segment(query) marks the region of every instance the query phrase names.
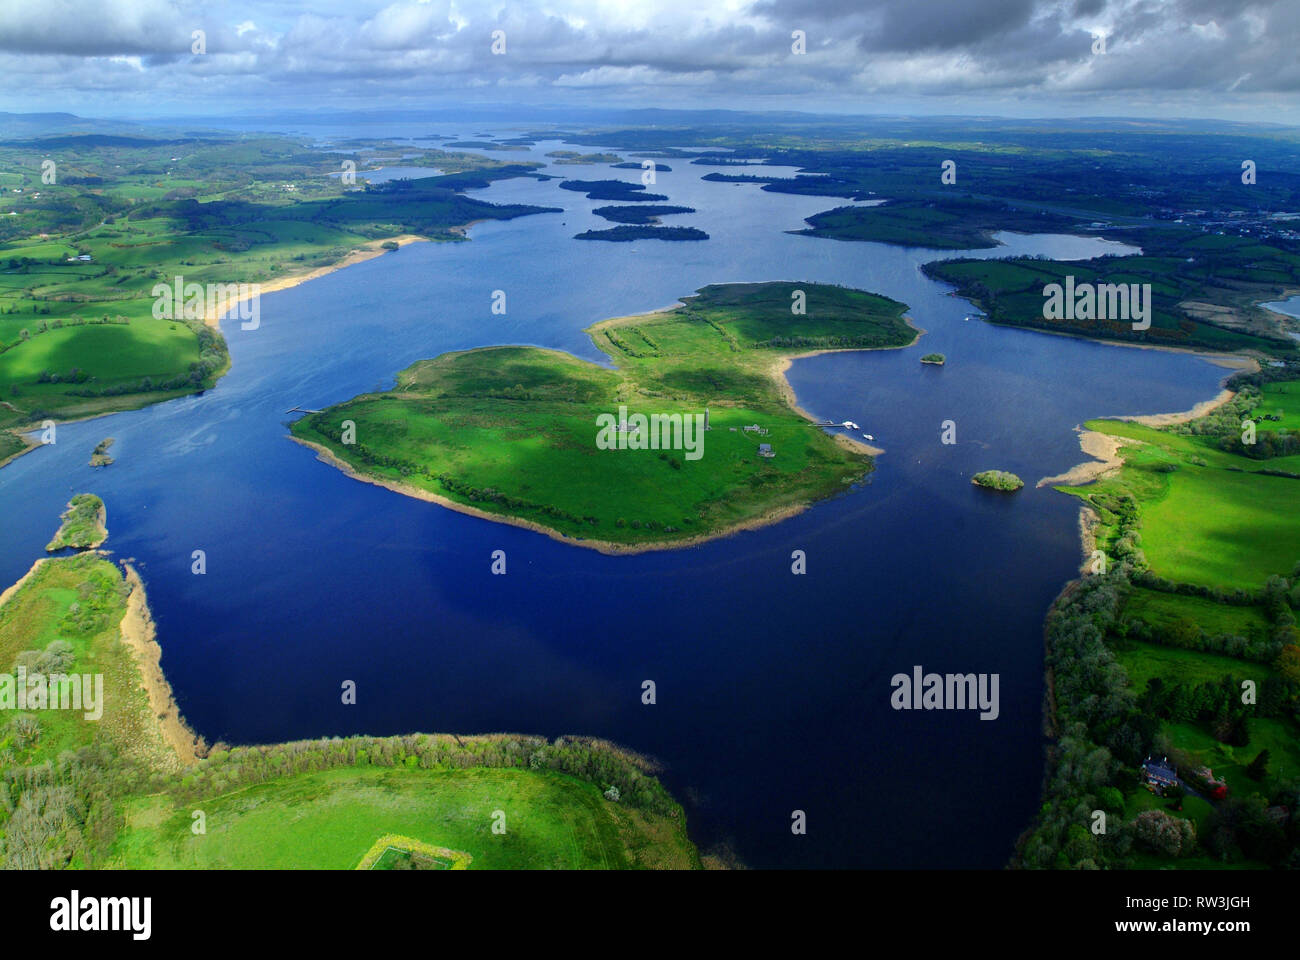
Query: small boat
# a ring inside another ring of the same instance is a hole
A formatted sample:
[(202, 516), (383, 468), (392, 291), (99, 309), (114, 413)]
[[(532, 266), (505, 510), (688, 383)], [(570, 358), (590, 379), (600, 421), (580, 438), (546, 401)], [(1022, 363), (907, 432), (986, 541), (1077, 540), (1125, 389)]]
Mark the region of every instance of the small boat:
[(861, 434), (865, 440), (874, 441), (874, 436), (866, 433)]
[(852, 421), (846, 420), (841, 424), (844, 428), (851, 429), (859, 429), (858, 425)]

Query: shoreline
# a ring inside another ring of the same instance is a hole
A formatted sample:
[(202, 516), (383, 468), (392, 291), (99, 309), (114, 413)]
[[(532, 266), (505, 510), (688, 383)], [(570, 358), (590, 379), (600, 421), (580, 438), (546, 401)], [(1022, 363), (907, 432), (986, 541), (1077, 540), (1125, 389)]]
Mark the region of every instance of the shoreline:
[[(1122, 447), (1142, 442), (1127, 438), (1121, 438), (1076, 426), (1081, 450), (1092, 459), (1077, 464), (1061, 474), (1042, 478), (1035, 484), (1035, 488), (1053, 485), (1078, 486), (1085, 485), (1112, 473), (1124, 464), (1118, 453)], [(1255, 358), (1239, 354), (1216, 354), (1197, 351), (1192, 353), (1207, 361), (1234, 371), (1220, 380), (1220, 391), (1215, 397), (1197, 403), (1190, 409), (1182, 412), (1121, 416), (1107, 418), (1156, 428), (1181, 424), (1206, 415), (1235, 398), (1237, 394), (1223, 385), (1236, 371), (1259, 372), (1260, 364)], [(1191, 352), (1177, 348), (1135, 344), (1127, 346), (1181, 353)]]
[[(301, 438), (290, 433), (288, 439), (317, 452), (317, 460), (334, 467), (353, 479), (379, 486), (394, 492), (441, 506), (477, 518), (524, 528), (571, 546), (586, 547), (607, 555), (627, 555), (687, 548), (747, 531), (773, 525), (803, 512), (812, 506), (812, 501), (795, 503), (711, 532), (671, 541), (650, 541), (632, 544), (610, 541), (572, 537), (532, 520), (488, 511), (458, 502), (414, 485), (362, 473), (323, 444)], [(831, 353), (903, 349), (914, 346), (926, 332), (905, 315), (902, 320), (915, 332), (912, 341), (896, 347), (833, 347), (779, 355), (767, 368), (768, 374), (778, 388), (782, 401), (798, 415), (809, 421), (809, 425), (819, 429), (816, 418), (798, 405), (796, 395), (785, 374), (795, 360)], [(835, 443), (852, 453), (875, 457), (886, 451), (841, 433), (828, 434)], [(625, 321), (666, 312), (683, 305), (678, 302), (665, 308), (600, 321), (585, 329), (590, 337), (603, 328), (615, 326)], [(496, 346), (470, 349), (489, 350)]]
[(494, 513), (459, 502), (410, 484), (363, 474), (324, 445), (289, 434), (288, 439), (316, 452), (318, 460), (337, 469), (349, 478), (381, 487), (396, 493), (435, 504), (477, 518), (527, 529), (567, 545), (592, 549), (606, 555), (631, 555), (692, 547), (749, 530), (757, 529), (783, 521), (810, 508), (811, 503), (800, 503), (768, 512), (717, 531), (672, 541), (650, 541), (632, 544), (592, 539), (570, 537), (535, 521), (503, 514)]
[(36, 560), (28, 571), (13, 584), (3, 590), (0, 594), (0, 608), (18, 592), (25, 583), (35, 575), (42, 565), (54, 559), (53, 557), (43, 557)]
[(383, 243), (396, 242), (399, 248), (415, 242), (427, 242), (427, 238), (413, 234), (403, 234), (393, 237), (370, 241), (354, 249), (335, 263), (317, 267), (298, 273), (291, 272), (266, 282), (257, 284), (257, 292), (245, 297), (233, 298), (224, 302), (220, 310), (205, 312), (204, 325), (220, 330), (220, 322), (243, 303), (254, 297), (286, 290), (353, 265), (384, 255), (390, 251), (382, 247)]
[(34, 441), (29, 438), (28, 434), (39, 428), (29, 428), (21, 431), (14, 428), (11, 432), (23, 442), (24, 447), (21, 449), (0, 460), (0, 469), (42, 445), (39, 441)]
[(1041, 479), (1035, 484), (1035, 488), (1058, 485), (1071, 486), (1082, 486), (1107, 476), (1120, 468), (1124, 463), (1118, 452), (1125, 446), (1139, 443), (1137, 441), (1076, 427), (1081, 450), (1091, 458), (1076, 465), (1061, 474)]
[[(399, 248), (415, 242), (428, 242), (428, 237), (412, 234), (403, 234), (394, 237), (371, 241), (354, 249), (337, 262), (299, 273), (281, 276), (258, 286), (258, 296), (289, 289), (352, 265), (376, 258), (390, 251), (381, 247), (384, 242), (396, 242)], [(138, 405), (54, 420), (55, 424), (69, 424), (83, 422), (135, 410), (213, 389), (234, 366), (227, 348), (225, 365), (213, 373), (213, 385), (201, 391), (194, 391), (159, 400), (146, 399)], [(43, 444), (28, 441), (26, 434), (41, 428), (37, 422), (6, 428), (23, 439), (27, 446), (0, 461), (0, 469)], [(220, 311), (205, 312), (204, 325), (216, 330), (224, 338), (220, 328), (221, 321), (241, 304), (251, 298), (245, 297), (225, 301)], [(473, 221), (462, 226), (466, 228), (480, 221)]]
[[(927, 331), (916, 325), (910, 317), (904, 316), (903, 321), (916, 333), (910, 342), (896, 347), (869, 347), (825, 348), (781, 355), (775, 359), (768, 369), (769, 376), (776, 382), (783, 401), (795, 412), (816, 425), (817, 419), (800, 405), (796, 394), (786, 375), (794, 361), (832, 353), (855, 352), (872, 352), (880, 350), (902, 350), (915, 346)], [(874, 457), (886, 453), (884, 449), (863, 442), (844, 433), (830, 434), (835, 441), (855, 453), (863, 453)]]
[(123, 563), (126, 583), (131, 587), (126, 602), (126, 610), (119, 627), (120, 640), (129, 648), (139, 673), (141, 684), (147, 695), (150, 708), (166, 746), (170, 748), (180, 767), (190, 767), (199, 760), (195, 748), (198, 737), (181, 716), (171, 687), (161, 667), (162, 648), (156, 639), (156, 629), (148, 603), (144, 585), (136, 570), (128, 563)]

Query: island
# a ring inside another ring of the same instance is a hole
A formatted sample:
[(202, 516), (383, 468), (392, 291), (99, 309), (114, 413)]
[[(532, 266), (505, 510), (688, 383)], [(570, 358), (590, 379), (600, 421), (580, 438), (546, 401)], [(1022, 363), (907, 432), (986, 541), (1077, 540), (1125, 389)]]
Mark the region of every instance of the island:
[(594, 215), (619, 223), (642, 224), (658, 223), (661, 216), (695, 213), (695, 208), (685, 206), (654, 204), (647, 204), (643, 206), (618, 206), (614, 205), (598, 207), (592, 211)]
[[(622, 159), (619, 155), (610, 153), (600, 153), (582, 154), (576, 151), (559, 150), (546, 153), (547, 158), (553, 158), (556, 164), (578, 164), (582, 165), (601, 164), (617, 165)], [(639, 168), (641, 164), (631, 164)]]
[(710, 239), (705, 231), (692, 227), (660, 227), (648, 225), (622, 225), (617, 227), (598, 230), (591, 230), (575, 235), (574, 239), (585, 240), (601, 240), (615, 242), (626, 242), (641, 239), (657, 239), (667, 241), (698, 241)]
[(89, 462), (90, 467), (104, 467), (112, 464), (114, 460), (107, 452), (115, 441), (111, 436), (98, 443), (92, 452)]
[(946, 358), (944, 354), (938, 353), (930, 353), (921, 357), (920, 362), (924, 364), (943, 366), (946, 362)]
[(99, 547), (107, 537), (105, 506), (99, 496), (83, 492), (72, 497), (60, 518), (63, 522), (45, 549), (50, 553), (66, 548), (84, 550)]
[(596, 180), (592, 181), (574, 180), (564, 180), (559, 185), (562, 189), (584, 193), (588, 199), (605, 200), (619, 202), (654, 202), (665, 201), (669, 199), (666, 195), (647, 193), (644, 185), (617, 180)]
[(831, 350), (899, 348), (912, 344), (920, 333), (905, 318), (906, 304), (869, 292), (813, 283), (773, 282), (706, 286), (676, 306), (648, 314), (601, 321), (586, 331), (615, 365), (611, 369), (557, 351), (525, 346), (497, 346), (445, 354), (401, 370), (392, 391), (365, 394), (302, 418), (292, 425), (292, 437), (318, 451), (321, 458), (359, 479), (474, 515), (537, 530), (564, 542), (614, 553), (679, 547), (778, 521), (848, 488), (872, 469), (872, 449), (842, 434), (827, 434), (799, 408), (783, 373), (793, 358)]
[(983, 488), (1006, 492), (1014, 492), (1020, 490), (1024, 485), (1022, 480), (1015, 474), (999, 470), (986, 470), (975, 474), (972, 478), (972, 483)]

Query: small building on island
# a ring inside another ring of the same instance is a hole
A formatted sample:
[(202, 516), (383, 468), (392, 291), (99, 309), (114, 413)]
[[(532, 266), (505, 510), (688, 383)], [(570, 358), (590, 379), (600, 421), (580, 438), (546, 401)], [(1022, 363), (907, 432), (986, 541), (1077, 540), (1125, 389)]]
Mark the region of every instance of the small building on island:
[(764, 443), (759, 445), (758, 450), (759, 457), (774, 458), (775, 454), (771, 445), (772, 444)]

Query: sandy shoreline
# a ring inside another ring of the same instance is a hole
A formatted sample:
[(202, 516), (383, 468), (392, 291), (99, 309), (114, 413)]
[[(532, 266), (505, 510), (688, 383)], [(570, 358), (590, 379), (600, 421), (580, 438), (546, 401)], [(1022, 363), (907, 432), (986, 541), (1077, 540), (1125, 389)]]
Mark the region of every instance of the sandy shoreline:
[(1123, 462), (1119, 455), (1121, 448), (1137, 441), (1076, 427), (1082, 452), (1093, 458), (1074, 466), (1064, 473), (1055, 476), (1042, 478), (1035, 484), (1036, 488), (1052, 485), (1079, 486), (1095, 481), (1119, 469)]
[(655, 541), (633, 544), (570, 537), (534, 521), (487, 511), (458, 502), (413, 485), (362, 474), (324, 445), (290, 435), (289, 440), (316, 451), (318, 460), (335, 468), (352, 479), (382, 487), (399, 494), (426, 501), (470, 516), (531, 530), (568, 545), (592, 549), (607, 555), (627, 555), (686, 548), (733, 535), (740, 532), (764, 527), (798, 514), (809, 508), (809, 503), (793, 504), (714, 532), (672, 541)]
[(44, 557), (35, 561), (32, 567), (20, 579), (0, 593), (0, 607), (19, 591), (26, 582), (35, 575), (41, 566), (54, 558)]
[(353, 250), (337, 262), (299, 273), (290, 273), (265, 282), (251, 285), (257, 287), (257, 292), (246, 297), (229, 299), (221, 305), (221, 309), (207, 312), (203, 322), (210, 327), (219, 328), (221, 319), (234, 311), (244, 302), (254, 297), (289, 289), (355, 264), (381, 256), (390, 251), (382, 245), (394, 241), (399, 247), (416, 242), (425, 242), (427, 238), (412, 234), (405, 234), (389, 238), (371, 241)]
[(1237, 395), (1234, 391), (1224, 388), (1212, 399), (1198, 403), (1190, 410), (1178, 413), (1169, 413), (1126, 417), (1122, 419), (1153, 427), (1159, 427), (1180, 424), (1204, 416), (1233, 399)]
[(126, 602), (126, 611), (120, 625), (120, 637), (130, 650), (140, 673), (141, 684), (148, 696), (151, 713), (158, 723), (163, 739), (175, 754), (178, 768), (193, 765), (198, 758), (195, 752), (196, 736), (181, 717), (170, 686), (160, 666), (162, 651), (156, 640), (156, 629), (149, 608), (143, 583), (135, 569), (128, 564), (124, 564), (125, 578), (131, 589)]
[[(352, 251), (336, 263), (295, 274), (284, 275), (256, 286), (258, 296), (292, 288), (349, 266), (372, 259), (390, 251), (381, 246), (387, 242), (396, 242), (399, 247), (416, 242), (427, 242), (427, 237), (411, 234), (405, 234), (368, 243)], [(240, 304), (252, 298), (251, 294), (247, 297), (230, 299), (224, 302), (221, 309), (205, 313), (204, 324), (219, 331), (221, 320), (238, 308)], [(146, 407), (166, 400), (148, 400), (136, 407), (127, 407), (56, 420), (57, 425), (82, 422)], [(10, 429), (28, 444), (25, 448), (0, 461), (0, 468), (43, 444), (28, 439), (26, 434), (40, 428), (34, 423)], [(214, 386), (231, 368), (233, 363), (227, 350), (225, 366), (214, 372)], [(472, 221), (467, 227), (478, 221)]]
[(21, 449), (0, 460), (0, 468), (1, 468), (42, 445), (39, 441), (32, 440), (28, 435), (32, 430), (25, 430), (21, 432), (17, 430), (11, 431), (24, 443), (24, 447)]
[[(1074, 486), (1087, 484), (1115, 472), (1123, 464), (1119, 452), (1122, 446), (1140, 442), (1077, 427), (1082, 452), (1094, 459), (1077, 464), (1065, 473), (1040, 479), (1035, 486), (1061, 485)], [(1222, 378), (1220, 391), (1215, 397), (1198, 403), (1189, 410), (1182, 412), (1114, 417), (1110, 419), (1132, 422), (1155, 428), (1181, 424), (1204, 416), (1233, 399), (1237, 393), (1223, 386), (1233, 373)], [(1162, 350), (1179, 353), (1191, 353), (1217, 365), (1235, 371), (1258, 372), (1261, 368), (1257, 360), (1252, 357), (1235, 354), (1219, 354), (1186, 351), (1167, 347), (1129, 344), (1144, 349)]]

